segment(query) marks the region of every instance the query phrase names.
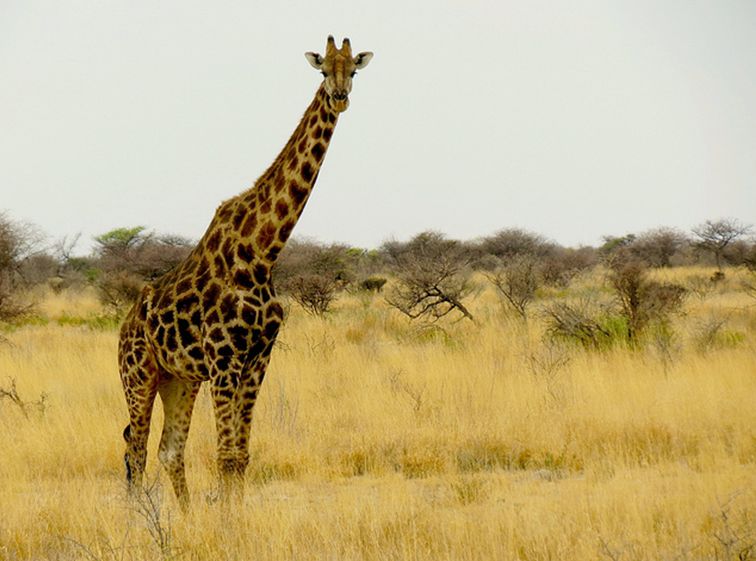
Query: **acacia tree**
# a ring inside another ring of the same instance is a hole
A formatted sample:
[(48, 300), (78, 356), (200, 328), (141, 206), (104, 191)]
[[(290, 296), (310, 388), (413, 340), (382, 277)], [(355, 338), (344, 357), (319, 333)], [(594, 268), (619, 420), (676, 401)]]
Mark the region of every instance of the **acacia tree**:
[(463, 299), (471, 293), (467, 270), (469, 259), (464, 249), (458, 241), (446, 239), (443, 235), (436, 232), (423, 232), (405, 244), (394, 242), (385, 243), (382, 250), (388, 255), (397, 278), (397, 282), (392, 288), (386, 298), (388, 303), (412, 319), (422, 318), (434, 322), (456, 311), (469, 320), (475, 319), (463, 303)]
[(683, 233), (673, 228), (661, 227), (641, 233), (629, 246), (634, 255), (649, 265), (655, 267), (670, 267), (672, 258), (688, 241)]
[(637, 236), (633, 233), (622, 236), (618, 236), (606, 235), (602, 237), (603, 243), (598, 249), (598, 253), (604, 260), (608, 260), (612, 259), (614, 254), (632, 245), (636, 240)]
[(135, 275), (145, 280), (153, 280), (171, 269), (187, 255), (193, 246), (191, 241), (183, 237), (172, 235), (157, 235), (148, 231), (141, 226), (130, 228), (117, 228), (94, 238), (97, 244), (96, 252), (99, 258), (101, 269), (105, 271), (125, 271)]
[(695, 245), (702, 250), (708, 251), (714, 254), (718, 271), (722, 271), (722, 259), (725, 249), (733, 242), (744, 236), (748, 235), (751, 231), (751, 225), (745, 224), (735, 219), (728, 218), (713, 221), (709, 220), (691, 230), (697, 239)]
[(509, 228), (500, 230), (492, 235), (482, 239), (480, 245), (483, 252), (504, 259), (509, 259), (526, 255), (538, 257), (544, 257), (554, 250), (556, 246), (541, 235), (517, 228)]
[(168, 235), (156, 235), (147, 231), (143, 226), (130, 228), (117, 228), (94, 238), (97, 244), (95, 252), (97, 256), (97, 265), (101, 272), (97, 284), (102, 301), (118, 311), (127, 306), (135, 300), (145, 282), (156, 279), (177, 265), (191, 250), (193, 243), (183, 237)]

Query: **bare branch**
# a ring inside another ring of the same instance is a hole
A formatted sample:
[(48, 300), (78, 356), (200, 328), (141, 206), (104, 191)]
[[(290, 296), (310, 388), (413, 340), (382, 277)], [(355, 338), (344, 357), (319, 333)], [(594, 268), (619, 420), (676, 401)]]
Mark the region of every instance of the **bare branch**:
[(432, 232), (425, 232), (417, 236), (406, 244), (393, 243), (383, 247), (391, 255), (398, 281), (386, 297), (388, 303), (412, 319), (422, 318), (434, 323), (454, 311), (460, 312), (465, 319), (474, 320), (473, 316), (463, 303), (463, 299), (471, 293), (467, 272), (468, 258), (460, 244), (452, 240), (446, 240), (442, 235)]

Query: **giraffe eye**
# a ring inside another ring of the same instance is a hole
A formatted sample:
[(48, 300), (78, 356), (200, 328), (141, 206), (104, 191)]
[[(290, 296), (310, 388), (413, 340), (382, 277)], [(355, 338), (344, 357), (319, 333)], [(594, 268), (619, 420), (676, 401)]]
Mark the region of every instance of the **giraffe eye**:
[(325, 71), (321, 71), (321, 73), (323, 77), (327, 77), (326, 73)]
[(356, 76), (357, 72), (356, 71), (352, 71), (350, 75), (350, 77), (352, 77)]

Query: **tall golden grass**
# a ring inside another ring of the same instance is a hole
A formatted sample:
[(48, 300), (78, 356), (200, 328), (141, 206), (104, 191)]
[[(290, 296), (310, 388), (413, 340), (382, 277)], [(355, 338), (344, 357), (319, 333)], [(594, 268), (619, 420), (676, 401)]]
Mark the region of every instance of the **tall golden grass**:
[[(3, 334), (8, 342), (0, 345), (0, 387), (9, 391), (12, 378), (25, 409), (6, 395), (0, 402), (0, 559), (424, 559), (433, 560), (544, 559), (749, 559), (756, 555), (753, 518), (756, 494), (756, 302), (740, 289), (736, 274), (709, 294), (689, 297), (684, 314), (674, 319), (676, 337), (638, 349), (619, 347), (599, 353), (545, 340), (543, 321), (535, 312), (526, 324), (509, 315), (490, 291), (482, 289), (470, 306), (479, 322), (446, 323), (443, 330), (419, 330), (375, 295), (345, 295), (326, 319), (311, 318), (292, 305), (255, 411), (246, 494), (241, 502), (224, 505), (208, 500), (215, 492), (213, 407), (205, 390), (198, 399), (187, 451), (187, 473), (193, 497), (193, 512), (182, 517), (155, 455), (162, 414), (157, 401), (148, 462), (150, 493), (135, 502), (125, 498), (122, 433), (127, 417), (116, 366), (117, 332), (105, 322), (89, 320), (102, 312), (91, 294), (49, 296), (40, 308), (41, 320)], [(706, 272), (678, 270), (659, 274), (678, 281)], [(601, 282), (594, 276), (576, 283), (577, 289)], [(727, 322), (708, 339), (714, 319)]]

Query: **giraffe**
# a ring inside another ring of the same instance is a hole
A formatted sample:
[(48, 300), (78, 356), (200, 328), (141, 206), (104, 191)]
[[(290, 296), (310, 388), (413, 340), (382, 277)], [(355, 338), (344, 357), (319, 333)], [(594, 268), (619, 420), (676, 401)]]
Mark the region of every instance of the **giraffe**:
[(333, 36), (328, 36), (325, 56), (312, 52), (304, 53), (308, 63), (323, 74), (323, 80), (295, 131), (275, 160), (251, 188), (220, 204), (206, 232), (191, 253), (172, 270), (146, 286), (125, 319), (120, 332), (118, 360), (130, 420), (124, 431), (126, 477), (132, 494), (140, 488), (146, 463), (147, 443), (154, 400), (159, 394), (164, 407), (164, 423), (158, 453), (159, 460), (169, 475), (177, 500), (185, 511), (190, 502), (185, 476), (184, 451), (196, 396), (203, 381), (210, 383), (217, 436), (217, 464), (221, 497), (241, 488), (249, 459), (249, 438), (252, 413), (284, 314), (271, 281), (271, 270), (302, 212), (312, 190), (340, 114), (347, 109), (354, 73), (367, 66), (373, 55), (370, 51), (353, 56), (348, 38), (337, 49)]

